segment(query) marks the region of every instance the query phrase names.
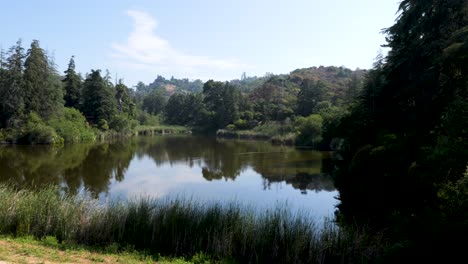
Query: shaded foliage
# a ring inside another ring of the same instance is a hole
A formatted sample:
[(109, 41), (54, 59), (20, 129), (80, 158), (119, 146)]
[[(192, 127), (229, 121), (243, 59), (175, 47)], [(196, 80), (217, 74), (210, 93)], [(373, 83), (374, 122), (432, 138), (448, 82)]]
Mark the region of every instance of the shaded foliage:
[(113, 88), (109, 86), (105, 79), (101, 75), (99, 70), (92, 70), (85, 80), (83, 87), (83, 101), (82, 105), (81, 110), (89, 121), (94, 124), (98, 124), (98, 122), (109, 121), (116, 112), (116, 103), (115, 98), (113, 94)]
[(39, 47), (39, 42), (35, 39), (31, 44), (31, 48), (28, 50), (27, 57), (24, 64), (24, 74), (23, 78), (24, 82), (24, 96), (25, 110), (27, 113), (32, 112), (36, 112), (43, 118), (48, 119), (54, 114), (60, 111), (63, 104), (63, 91), (59, 76), (55, 73), (54, 65), (50, 63), (43, 49)]
[(66, 107), (70, 107), (79, 108), (81, 96), (82, 82), (81, 77), (76, 73), (75, 69), (75, 65), (74, 56), (71, 57), (67, 70), (64, 73), (66, 74), (64, 79), (62, 81), (64, 85), (65, 93), (64, 99)]
[(391, 243), (408, 242), (394, 251), (395, 256), (412, 255), (429, 259), (433, 256), (447, 254), (446, 249), (457, 247), (451, 242), (462, 238), (468, 227), (465, 222), (468, 217), (465, 208), (464, 175), (468, 161), (468, 138), (466, 133), (468, 110), (468, 63), (466, 55), (468, 15), (468, 5), (466, 1), (413, 1), (405, 0), (400, 3), (400, 13), (395, 25), (385, 30), (390, 51), (385, 58), (378, 58), (373, 68), (368, 74), (359, 102), (351, 111), (350, 115), (342, 119), (339, 129), (346, 140), (336, 178), (336, 184), (340, 191), (340, 218), (348, 223), (370, 224), (379, 229), (392, 228), (388, 233)]

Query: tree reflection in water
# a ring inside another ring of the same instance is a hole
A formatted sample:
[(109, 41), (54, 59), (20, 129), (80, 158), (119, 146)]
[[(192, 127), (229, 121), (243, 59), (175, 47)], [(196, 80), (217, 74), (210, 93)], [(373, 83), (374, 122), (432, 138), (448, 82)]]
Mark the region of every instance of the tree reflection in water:
[(19, 187), (61, 184), (66, 192), (75, 194), (82, 188), (88, 189), (94, 197), (107, 193), (112, 180), (119, 182), (124, 181), (132, 160), (150, 157), (157, 167), (165, 165), (182, 165), (201, 168), (201, 176), (208, 181), (222, 180), (229, 181), (236, 181), (243, 171), (250, 168), (262, 176), (264, 190), (270, 189), (273, 184), (287, 184), (305, 194), (309, 191), (334, 191), (333, 181), (326, 171), (329, 154), (307, 150), (299, 150), (291, 147), (281, 146), (274, 146), (266, 142), (251, 141), (221, 140), (207, 137), (189, 136), (170, 136), (168, 137), (142, 137), (129, 140), (103, 143), (66, 145), (60, 148), (48, 146), (0, 146), (0, 181), (9, 183)]

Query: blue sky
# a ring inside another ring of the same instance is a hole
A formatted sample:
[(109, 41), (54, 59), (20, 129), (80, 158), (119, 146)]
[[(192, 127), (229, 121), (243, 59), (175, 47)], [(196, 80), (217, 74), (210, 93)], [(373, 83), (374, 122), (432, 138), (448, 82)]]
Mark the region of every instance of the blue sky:
[(249, 76), (263, 76), (266, 72), (277, 73), (287, 73), (295, 69), (323, 65), (345, 66), (349, 68), (370, 68), (385, 38), (381, 30), (392, 25), (397, 16), (398, 0), (327, 0), (238, 0), (234, 1), (218, 0), (132, 0), (87, 0), (73, 1), (43, 0), (39, 1), (15, 0), (2, 2), (2, 14), (0, 18), (0, 46), (6, 50), (21, 37), (24, 46), (28, 47), (32, 39), (38, 39), (42, 47), (54, 56), (59, 71), (64, 71), (71, 56), (75, 55), (77, 69), (84, 74), (92, 69), (108, 69), (114, 77), (123, 78), (126, 85), (133, 86), (138, 81), (149, 83), (159, 75), (178, 78), (227, 80), (237, 78), (244, 72)]

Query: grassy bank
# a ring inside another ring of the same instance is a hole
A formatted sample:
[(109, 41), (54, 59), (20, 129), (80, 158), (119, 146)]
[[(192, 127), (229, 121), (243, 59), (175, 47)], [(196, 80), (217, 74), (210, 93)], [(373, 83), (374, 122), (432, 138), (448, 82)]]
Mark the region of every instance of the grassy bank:
[(262, 212), (234, 203), (223, 205), (215, 203), (204, 204), (186, 199), (165, 200), (141, 199), (125, 202), (110, 202), (103, 205), (94, 200), (81, 196), (68, 196), (61, 194), (58, 188), (53, 187), (36, 191), (19, 191), (7, 186), (0, 186), (0, 234), (18, 237), (29, 236), (42, 240), (51, 236), (61, 243), (69, 243), (101, 248), (113, 247), (117, 252), (129, 248), (154, 256), (191, 257), (205, 251), (206, 258), (212, 261), (229, 260), (240, 263), (322, 263), (345, 260), (359, 259), (377, 254), (378, 250), (362, 249), (360, 242), (363, 236), (356, 232), (342, 232), (330, 223), (321, 228), (316, 226), (309, 215), (300, 213), (292, 214), (286, 206)]
[(155, 135), (174, 134), (179, 134), (190, 133), (190, 129), (186, 127), (182, 126), (181, 126), (159, 125), (157, 126), (137, 126), (135, 129), (135, 133), (138, 135)]
[(216, 136), (220, 138), (238, 139), (257, 140), (264, 140), (269, 141), (274, 144), (287, 145), (295, 145), (297, 136), (291, 123), (292, 122), (278, 122), (270, 121), (255, 127), (251, 129), (241, 129), (237, 128), (233, 125), (229, 125), (226, 129), (220, 129), (216, 131)]
[(100, 130), (95, 130), (94, 132), (96, 135), (96, 139), (102, 141), (123, 138), (127, 138), (135, 136), (148, 135), (156, 135), (179, 134), (187, 134), (191, 133), (190, 129), (186, 127), (181, 126), (161, 125), (156, 125), (154, 126), (137, 126), (131, 130), (126, 130), (118, 132), (113, 130), (102, 131)]
[(272, 135), (266, 134), (252, 130), (233, 130), (221, 129), (216, 132), (216, 136), (219, 138), (235, 139), (256, 140), (262, 140), (269, 141), (273, 144), (278, 145), (287, 145), (291, 146), (295, 145), (296, 141), (296, 136), (294, 133), (290, 133), (283, 135)]
[(65, 243), (60, 243), (53, 237), (47, 237), (41, 240), (37, 240), (30, 236), (26, 236), (14, 238), (9, 236), (0, 236), (0, 263), (47, 263), (51, 264), (68, 263), (100, 263), (145, 264), (149, 263), (168, 264), (183, 264), (202, 263), (206, 260), (204, 254), (197, 254), (189, 260), (181, 258), (168, 258), (157, 256), (151, 256), (143, 252), (139, 252), (129, 248), (118, 251), (112, 245), (106, 248), (102, 248), (88, 247), (75, 244)]

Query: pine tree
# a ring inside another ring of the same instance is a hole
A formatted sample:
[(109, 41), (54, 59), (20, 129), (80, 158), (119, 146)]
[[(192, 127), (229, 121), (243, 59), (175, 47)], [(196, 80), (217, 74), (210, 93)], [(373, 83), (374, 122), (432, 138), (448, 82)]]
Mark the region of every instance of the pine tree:
[(109, 87), (107, 83), (100, 74), (100, 70), (91, 70), (91, 73), (87, 77), (84, 82), (83, 87), (82, 98), (83, 102), (81, 108), (81, 110), (89, 121), (94, 124), (98, 124), (100, 122), (109, 122), (116, 112), (116, 104), (113, 89)]
[(228, 83), (224, 83), (210, 80), (204, 84), (203, 91), (204, 97), (205, 95), (204, 102), (207, 110), (214, 114), (214, 120), (213, 120), (215, 128), (223, 128), (229, 124), (234, 122), (238, 118), (239, 112), (239, 107), (240, 91), (233, 86)]
[(69, 62), (68, 69), (64, 72), (66, 75), (62, 82), (63, 82), (65, 91), (65, 97), (64, 95), (65, 103), (65, 107), (70, 107), (79, 108), (80, 99), (81, 95), (81, 90), (82, 82), (80, 76), (76, 73), (75, 68), (75, 64), (74, 57), (73, 55)]
[(37, 112), (42, 118), (46, 119), (50, 118), (53, 114), (58, 112), (63, 106), (63, 92), (62, 85), (54, 67), (50, 62), (44, 50), (39, 45), (38, 41), (34, 39), (27, 54), (23, 79), (24, 79), (25, 105), (26, 112)]
[[(400, 14), (395, 24), (386, 31), (388, 45), (391, 49), (385, 59), (380, 59), (369, 73), (364, 86), (360, 104), (352, 110), (352, 116), (345, 120), (340, 130), (347, 138), (347, 149), (343, 153), (345, 162), (341, 165), (343, 174), (336, 177), (336, 185), (340, 192), (340, 211), (353, 222), (362, 217), (366, 224), (369, 219), (380, 224), (387, 223), (389, 219), (422, 220), (429, 210), (440, 218), (448, 218), (464, 216), (463, 220), (466, 225), (467, 211), (457, 205), (468, 202), (466, 188), (454, 191), (465, 194), (457, 198), (443, 190), (457, 183), (463, 176), (468, 162), (468, 102), (468, 63), (466, 54), (468, 50), (468, 2), (464, 0), (443, 0), (425, 1), (403, 0), (400, 5)], [(452, 204), (453, 210), (440, 213), (444, 202)], [(389, 217), (398, 211), (398, 218)]]
[[(156, 115), (162, 112), (164, 109), (166, 105), (166, 99), (164, 96), (163, 92), (159, 89), (154, 89), (154, 90), (143, 98), (143, 101), (142, 108), (149, 113)], [(177, 96), (173, 97), (176, 98)], [(178, 110), (181, 111), (181, 109)]]
[(0, 112), (0, 126), (5, 127), (15, 127), (21, 125), (17, 122), (24, 109), (24, 95), (23, 84), (24, 62), (25, 55), (21, 40), (17, 40), (17, 44), (10, 48), (7, 54), (8, 56), (5, 61), (2, 61), (2, 66), (0, 70)]

